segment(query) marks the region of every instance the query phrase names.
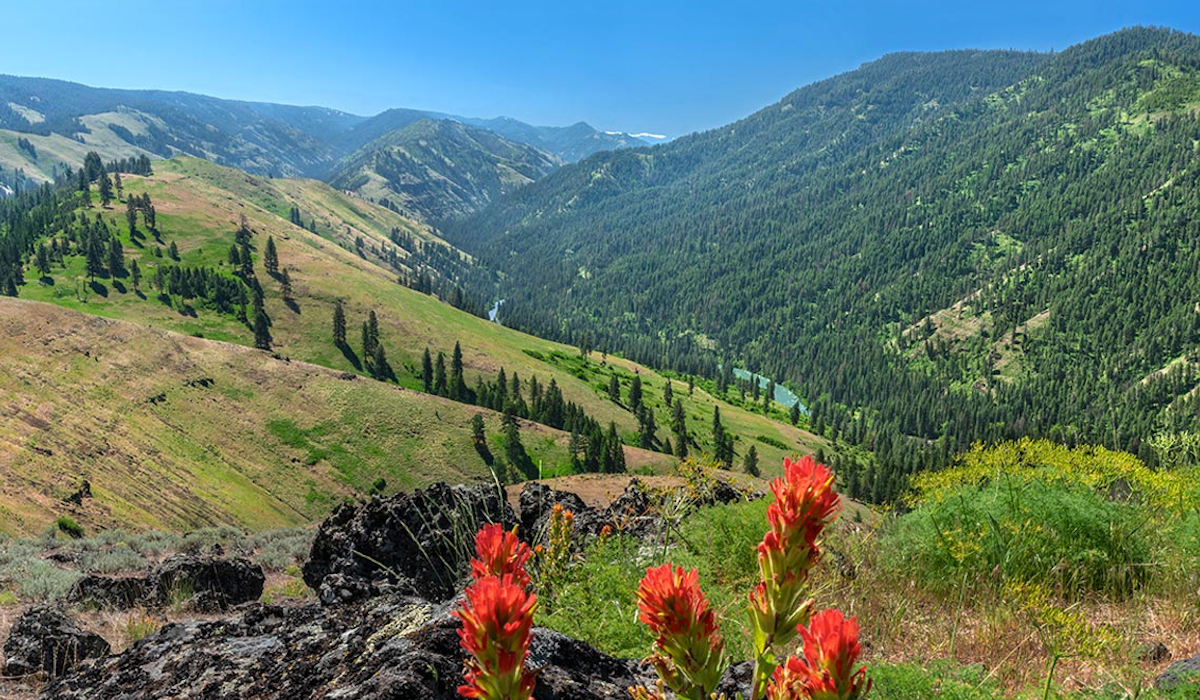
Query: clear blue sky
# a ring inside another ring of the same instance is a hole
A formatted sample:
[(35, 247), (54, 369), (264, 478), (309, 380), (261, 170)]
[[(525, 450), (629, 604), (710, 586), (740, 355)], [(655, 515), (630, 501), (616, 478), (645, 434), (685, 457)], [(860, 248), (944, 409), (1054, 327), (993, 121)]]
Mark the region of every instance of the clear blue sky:
[(855, 67), (890, 51), (959, 48), (1057, 49), (1134, 24), (1162, 25), (1200, 34), (1200, 0), (1106, 2), (865, 0), (858, 2), (827, 0), (695, 2), (459, 1), (332, 2), (229, 0), (127, 0), (113, 3), (47, 2), (5, 3), (0, 73), (54, 77), (98, 86), (177, 89), (231, 98), (329, 106), (368, 115), (390, 107), (414, 107), (482, 117), (505, 115), (540, 124), (566, 124), (584, 120), (601, 129), (681, 134), (727, 123), (780, 98), (796, 87)]

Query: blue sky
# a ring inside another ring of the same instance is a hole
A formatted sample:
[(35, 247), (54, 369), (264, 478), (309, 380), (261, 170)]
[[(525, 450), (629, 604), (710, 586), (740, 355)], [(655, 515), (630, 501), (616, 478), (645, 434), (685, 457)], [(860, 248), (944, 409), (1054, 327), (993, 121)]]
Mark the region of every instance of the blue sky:
[(658, 132), (674, 136), (727, 123), (776, 100), (796, 87), (848, 70), (891, 51), (960, 48), (1058, 49), (1133, 24), (1164, 25), (1200, 34), (1200, 0), (1160, 2), (893, 1), (631, 2), (522, 2), (449, 0), (374, 2), (127, 0), (98, 6), (95, 2), (6, 3), (4, 40), (0, 41), (0, 73), (61, 78), (99, 86), (177, 89), (231, 98), (329, 106), (368, 115), (390, 107), (414, 107), (482, 117), (505, 115), (540, 124), (568, 124), (582, 119), (601, 129)]

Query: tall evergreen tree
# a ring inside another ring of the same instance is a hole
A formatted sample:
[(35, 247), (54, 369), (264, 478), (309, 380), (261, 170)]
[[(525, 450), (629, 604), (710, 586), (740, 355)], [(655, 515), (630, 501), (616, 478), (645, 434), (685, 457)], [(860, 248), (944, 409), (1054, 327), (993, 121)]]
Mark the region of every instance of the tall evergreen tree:
[(273, 236), (269, 236), (266, 245), (263, 258), (264, 269), (273, 277), (279, 275), (279, 261), (276, 247)]
[(135, 291), (138, 291), (141, 279), (141, 271), (139, 266), (137, 260), (132, 260), (130, 264), (130, 273), (132, 285)]
[(798, 425), (800, 414), (800, 405), (799, 401), (795, 401), (792, 405), (789, 411), (789, 420), (793, 426)]
[(273, 340), (269, 330), (269, 320), (264, 309), (260, 298), (256, 297), (255, 302), (254, 321), (255, 347), (264, 350), (271, 350)]
[(434, 393), (441, 396), (447, 396), (447, 385), (445, 359), (444, 353), (438, 352), (434, 374)]
[(335, 345), (340, 348), (346, 345), (346, 318), (342, 300), (338, 299), (335, 303), (332, 324), (332, 332)]
[(640, 374), (635, 374), (629, 390), (629, 405), (631, 410), (636, 414), (640, 409), (642, 402), (642, 383)]
[(464, 370), (463, 365), (463, 358), (460, 343), (456, 341), (452, 356), (451, 364), (450, 387), (450, 394), (451, 398), (460, 401), (464, 400), (466, 392), (466, 387), (463, 374)]
[(423, 390), (427, 393), (433, 393), (433, 375), (434, 373), (431, 355), (428, 346), (424, 350), (422, 360), (422, 375)]

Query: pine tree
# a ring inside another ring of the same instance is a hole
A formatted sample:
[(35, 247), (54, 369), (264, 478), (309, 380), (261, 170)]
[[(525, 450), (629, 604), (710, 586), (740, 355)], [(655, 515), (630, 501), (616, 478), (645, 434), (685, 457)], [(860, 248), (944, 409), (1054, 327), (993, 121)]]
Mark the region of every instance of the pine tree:
[(103, 173), (99, 179), (99, 193), (102, 206), (107, 207), (111, 203), (113, 194), (111, 181), (107, 174), (108, 173)]
[(288, 271), (285, 268), (280, 275), (281, 293), (284, 300), (288, 302), (293, 302), (293, 289)]
[(744, 458), (743, 465), (743, 471), (752, 476), (756, 477), (760, 476), (757, 451), (755, 446), (751, 444)]
[(374, 354), (374, 347), (372, 343), (372, 337), (368, 322), (364, 321), (361, 327), (361, 354), (368, 373), (374, 377), (374, 371), (371, 365)]
[(631, 410), (636, 414), (641, 406), (642, 402), (642, 384), (640, 374), (635, 374), (630, 387), (629, 394), (629, 405)]
[(529, 459), (520, 438), (519, 424), (514, 414), (510, 412), (505, 412), (502, 418), (502, 430), (505, 441), (505, 454), (510, 465), (518, 474), (527, 472), (527, 466)]
[(789, 420), (793, 426), (798, 425), (800, 414), (800, 404), (797, 399), (792, 405), (789, 411)]
[(434, 393), (441, 396), (446, 396), (447, 392), (445, 357), (444, 353), (438, 352), (437, 359), (435, 366), (434, 377)]
[(433, 389), (433, 368), (431, 355), (428, 347), (426, 347), (423, 354), (422, 361), (422, 382), (425, 393), (432, 393)]
[(273, 237), (269, 235), (263, 258), (264, 268), (268, 274), (274, 277), (279, 275), (279, 262), (276, 248)]
[(123, 186), (121, 178), (119, 172), (115, 172), (113, 178), (113, 183), (115, 187), (119, 197), (123, 195)]
[(130, 267), (131, 282), (135, 291), (139, 291), (139, 287), (141, 279), (141, 272), (137, 260), (131, 260)]
[(451, 398), (460, 401), (465, 398), (466, 388), (463, 375), (463, 358), (460, 344), (456, 341), (452, 356), (450, 382), (450, 394)]
[(37, 249), (36, 254), (36, 267), (42, 277), (48, 277), (50, 269), (50, 260), (49, 251), (43, 242)]
[(472, 417), (472, 431), (474, 444), (478, 450), (481, 446), (486, 448), (486, 439), (484, 418), (482, 413), (475, 413)]
[(131, 236), (137, 229), (136, 225), (137, 215), (137, 210), (136, 210), (133, 197), (127, 200), (126, 216)]
[(269, 330), (269, 320), (264, 309), (260, 298), (256, 296), (255, 301), (254, 323), (255, 347), (264, 350), (270, 350), (272, 345), (272, 337)]
[(107, 257), (108, 268), (110, 276), (114, 278), (124, 275), (124, 262), (123, 249), (118, 239), (114, 237), (110, 239), (108, 250)]
[(346, 318), (342, 301), (340, 299), (335, 302), (332, 324), (332, 332), (335, 345), (340, 348), (346, 346)]
[(673, 403), (673, 394), (672, 381), (668, 378), (666, 381), (663, 394), (664, 406), (671, 407)]
[(619, 403), (620, 401), (620, 382), (618, 376), (614, 373), (611, 378), (608, 389), (608, 394), (613, 401)]
[(178, 250), (177, 245), (175, 241), (171, 241), (171, 242), (168, 248), (168, 254), (171, 259), (177, 261), (180, 259)]
[(85, 270), (91, 282), (96, 276), (103, 273), (103, 269), (102, 254), (99, 242), (96, 236), (90, 236), (87, 242), (85, 260)]
[(382, 380), (391, 380), (394, 376), (393, 371), (387, 359), (383, 344), (377, 341), (374, 346), (374, 352), (371, 365), (376, 379)]

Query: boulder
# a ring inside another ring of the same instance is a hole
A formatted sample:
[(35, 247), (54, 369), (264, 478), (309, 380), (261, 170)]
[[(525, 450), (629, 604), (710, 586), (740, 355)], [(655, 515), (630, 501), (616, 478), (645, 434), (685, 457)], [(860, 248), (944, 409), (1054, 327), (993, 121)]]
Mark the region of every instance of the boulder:
[[(281, 607), (257, 604), (226, 620), (174, 623), (132, 645), (126, 652), (89, 665), (43, 688), (43, 700), (115, 700), (136, 697), (167, 697), (177, 700), (240, 698), (260, 700), (393, 700), (403, 698), (449, 700), (459, 697), (456, 690), (463, 678), (463, 656), (458, 637), (459, 622), (449, 614), (453, 603), (438, 604), (394, 594), (345, 605)], [(544, 629), (535, 629), (529, 665), (540, 670), (535, 700), (596, 700), (628, 697), (627, 686), (654, 681), (638, 663), (608, 657), (583, 643)]]
[(556, 490), (537, 482), (527, 482), (522, 488), (518, 500), (520, 515), (520, 535), (526, 540), (532, 542), (540, 540), (546, 532), (551, 512), (555, 505), (560, 505), (565, 509), (573, 512), (578, 517), (592, 510), (575, 494)]
[(194, 609), (207, 612), (227, 609), (231, 606), (258, 600), (262, 595), (265, 578), (262, 567), (243, 558), (223, 558), (205, 555), (180, 554), (167, 558), (155, 567), (148, 577), (148, 585), (153, 587), (159, 603), (189, 600)]
[(125, 610), (137, 607), (154, 605), (158, 598), (157, 587), (144, 577), (113, 577), (98, 575), (86, 575), (74, 584), (67, 595), (66, 600), (71, 603), (93, 605), (104, 609)]
[(303, 569), (304, 580), (325, 604), (339, 604), (394, 591), (443, 602), (455, 596), (464, 580), (474, 548), (474, 536), (481, 524), (498, 521), (506, 527), (516, 526), (516, 517), (498, 489), (484, 485), (451, 487), (440, 482), (420, 491), (383, 498), (376, 496), (366, 503), (340, 505), (320, 526)]
[(104, 639), (93, 633), (82, 630), (58, 608), (49, 606), (39, 606), (30, 609), (21, 616), (12, 627), (4, 647), (5, 665), (4, 672), (6, 676), (21, 676), (43, 672), (55, 678), (85, 659), (107, 656), (111, 647)]
[(1160, 690), (1169, 691), (1189, 683), (1200, 681), (1200, 655), (1174, 662), (1161, 674), (1154, 680), (1154, 687)]

